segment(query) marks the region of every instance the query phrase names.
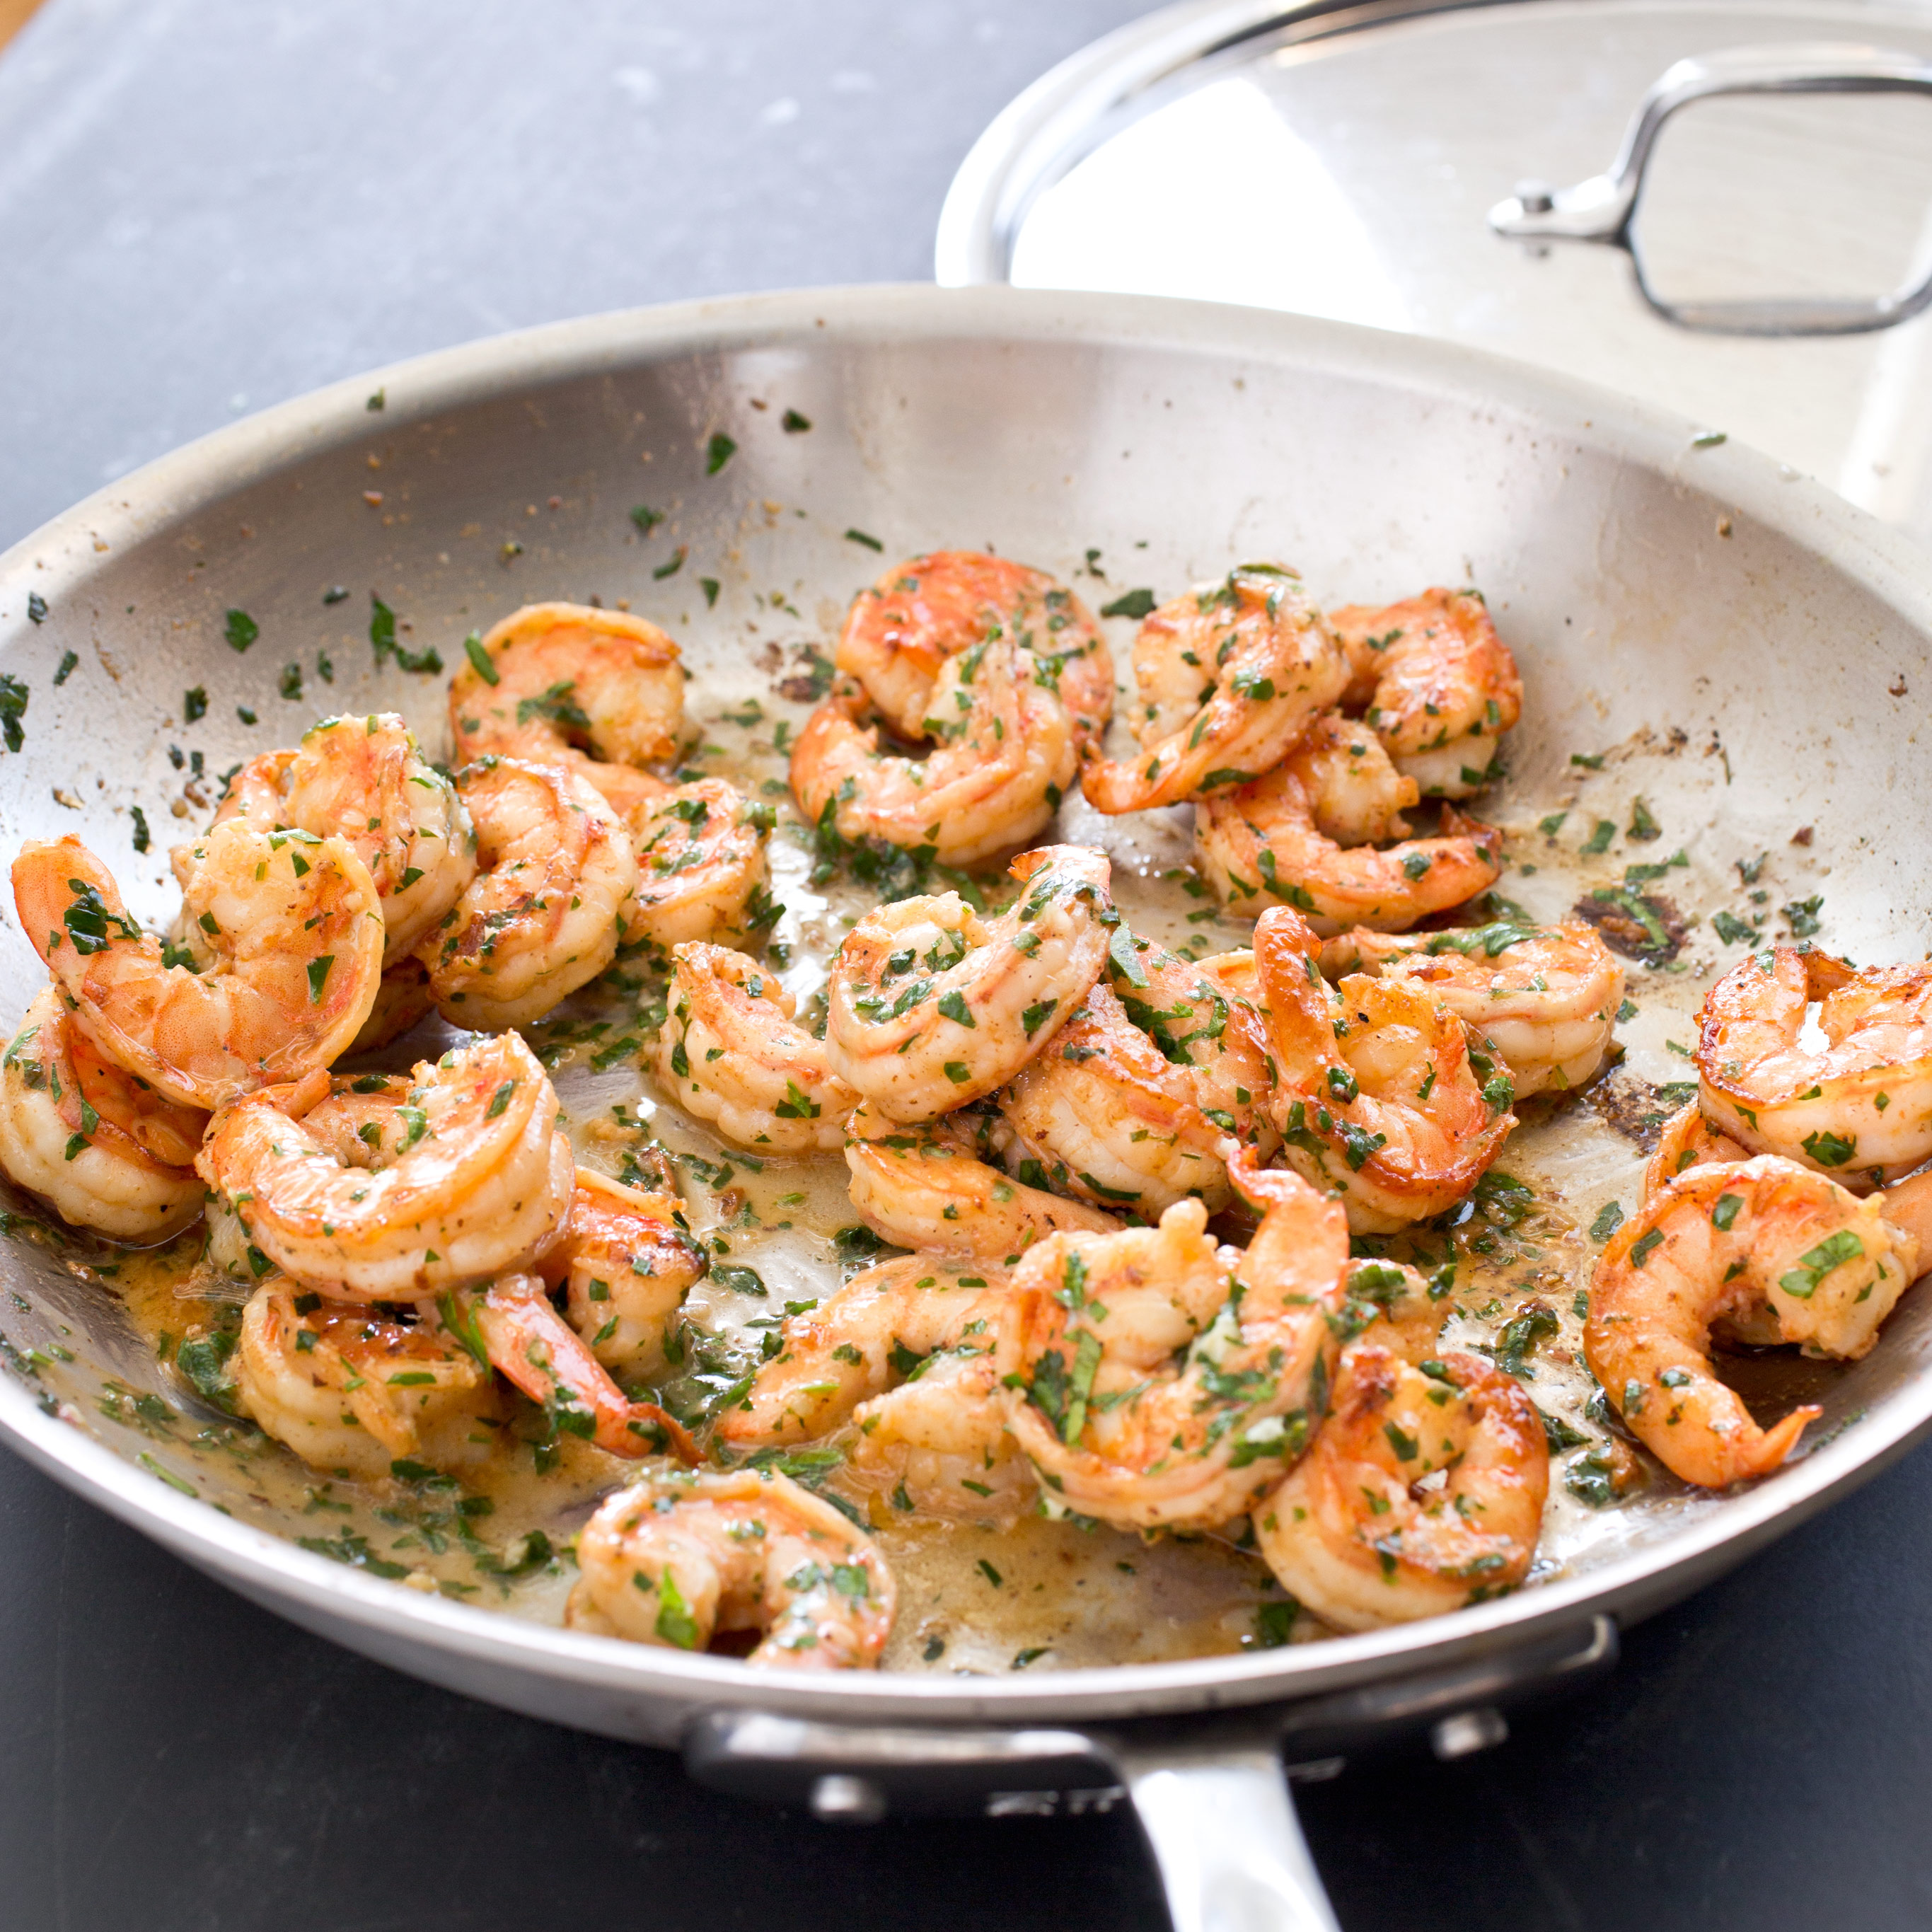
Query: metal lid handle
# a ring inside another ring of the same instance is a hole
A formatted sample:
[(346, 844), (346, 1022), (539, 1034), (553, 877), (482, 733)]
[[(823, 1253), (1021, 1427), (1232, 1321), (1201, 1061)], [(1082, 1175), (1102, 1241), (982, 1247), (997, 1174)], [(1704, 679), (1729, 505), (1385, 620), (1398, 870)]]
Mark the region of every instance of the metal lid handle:
[(1775, 335), (1855, 333), (1887, 327), (1916, 315), (1932, 303), (1932, 272), (1907, 291), (1870, 301), (1802, 298), (1676, 304), (1660, 301), (1647, 283), (1630, 232), (1658, 136), (1670, 116), (1698, 100), (1726, 95), (1932, 92), (1932, 64), (1914, 56), (1856, 44), (1796, 43), (1732, 49), (1679, 61), (1666, 71), (1642, 98), (1610, 170), (1564, 189), (1550, 190), (1528, 182), (1490, 211), (1489, 224), (1500, 236), (1527, 242), (1579, 241), (1616, 246), (1633, 254), (1644, 297), (1661, 314), (1686, 326), (1726, 332)]

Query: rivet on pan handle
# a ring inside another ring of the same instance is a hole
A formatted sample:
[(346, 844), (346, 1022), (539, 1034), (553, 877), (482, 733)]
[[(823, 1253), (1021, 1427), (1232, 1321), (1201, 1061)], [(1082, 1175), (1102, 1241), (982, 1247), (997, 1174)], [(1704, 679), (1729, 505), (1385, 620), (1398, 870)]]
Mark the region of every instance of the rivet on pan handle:
[(1775, 336), (1851, 334), (1880, 329), (1911, 318), (1932, 304), (1932, 272), (1910, 288), (1873, 300), (1796, 298), (1672, 304), (1660, 298), (1649, 284), (1631, 232), (1647, 167), (1661, 129), (1671, 116), (1694, 102), (1725, 95), (1834, 93), (1932, 92), (1932, 64), (1912, 55), (1853, 44), (1794, 43), (1732, 49), (1682, 60), (1669, 68), (1643, 96), (1610, 171), (1562, 190), (1529, 182), (1489, 211), (1489, 223), (1501, 236), (1527, 242), (1576, 241), (1610, 244), (1630, 254), (1643, 297), (1658, 313), (1682, 326), (1714, 332)]

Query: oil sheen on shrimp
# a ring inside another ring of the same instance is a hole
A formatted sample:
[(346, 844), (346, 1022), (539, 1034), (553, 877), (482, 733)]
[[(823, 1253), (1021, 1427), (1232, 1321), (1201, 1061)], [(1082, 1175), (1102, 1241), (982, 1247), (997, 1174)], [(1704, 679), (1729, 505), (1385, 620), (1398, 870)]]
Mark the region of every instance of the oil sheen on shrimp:
[(654, 624), (626, 613), (561, 602), (522, 607), (466, 646), (466, 660), (450, 682), (449, 708), (457, 758), (466, 762), (494, 754), (562, 767), (594, 786), (621, 817), (664, 792), (666, 782), (636, 768), (674, 756), (682, 720), (684, 676), (678, 645)]
[(472, 883), (417, 952), (428, 969), (436, 1007), (452, 1024), (482, 1031), (528, 1024), (602, 973), (613, 962), (638, 878), (636, 859), (622, 824), (598, 790), (564, 769), (488, 756), (460, 771), (455, 783), (476, 826), (478, 870)]
[(1579, 920), (1537, 928), (1505, 921), (1400, 938), (1360, 928), (1328, 941), (1319, 961), (1325, 976), (1333, 980), (1349, 972), (1406, 981), (1437, 997), (1472, 1028), (1486, 1034), (1503, 1057), (1520, 1099), (1551, 1088), (1559, 1091), (1580, 1085), (1597, 1072), (1611, 1043), (1624, 986), (1623, 967), (1592, 927)]
[(790, 760), (792, 788), (802, 815), (820, 833), (856, 844), (871, 840), (925, 854), (945, 866), (968, 867), (1036, 838), (1047, 826), (1077, 775), (1078, 735), (1072, 713), (1052, 689), (1035, 681), (1030, 655), (1003, 634), (945, 660), (936, 679), (925, 731), (934, 746), (922, 759), (886, 748), (862, 687), (842, 676), (806, 723)]
[(1010, 1402), (1007, 1425), (1035, 1468), (1049, 1505), (1126, 1528), (1214, 1528), (1238, 1517), (1301, 1454), (1325, 1412), (1336, 1349), (1332, 1323), (1342, 1307), (1348, 1236), (1342, 1210), (1286, 1170), (1256, 1168), (1246, 1150), (1231, 1146), (1230, 1172), (1244, 1196), (1265, 1212), (1246, 1253), (1219, 1248), (1206, 1232), (1207, 1210), (1192, 1199), (1168, 1208), (1156, 1227), (1128, 1229), (1109, 1236), (1054, 1235), (1022, 1259), (1003, 1316), (998, 1365)]
[(545, 1250), (569, 1210), (576, 1173), (568, 1138), (557, 1128), (557, 1097), (542, 1067), (516, 1034), (478, 1040), (403, 1077), (310, 1076), (304, 1082), (244, 1097), (222, 1113), (196, 1162), (207, 1184), (236, 1208), (254, 1244), (292, 1278), (346, 1300), (419, 1300), (451, 1287), (515, 1270)]
[(1186, 1071), (1197, 1105), (1210, 1122), (1256, 1150), (1257, 1159), (1265, 1163), (1280, 1144), (1266, 1108), (1276, 1076), (1252, 951), (1245, 949), (1192, 961), (1117, 927), (1109, 946), (1108, 980), (1129, 1019), (1148, 1037), (1172, 1066)]
[(547, 1288), (566, 1288), (567, 1317), (600, 1364), (634, 1378), (652, 1373), (664, 1365), (667, 1334), (691, 1288), (707, 1270), (706, 1252), (689, 1233), (676, 1196), (629, 1187), (587, 1168), (578, 1167), (564, 1237), (535, 1264)]
[[(394, 968), (453, 905), (476, 872), (475, 839), (469, 818), (450, 779), (423, 756), (412, 731), (393, 713), (328, 718), (309, 728), (296, 751), (267, 754), (245, 765), (223, 800), (213, 822), (244, 817), (259, 830), (294, 828), (319, 836), (341, 837), (367, 866), (380, 896), (386, 933), (385, 965)], [(174, 855), (177, 875), (184, 884), (193, 866), (193, 847), (182, 847)]]
[(1379, 848), (1366, 843), (1347, 847), (1323, 831), (1316, 814), (1316, 796), (1292, 758), (1264, 776), (1203, 801), (1196, 808), (1196, 862), (1226, 906), (1255, 914), (1270, 906), (1291, 905), (1303, 911), (1318, 932), (1330, 934), (1352, 926), (1404, 932), (1423, 918), (1460, 904), (1491, 886), (1500, 873), (1501, 833), (1445, 806), (1439, 835)]
[(773, 973), (744, 955), (716, 946), (688, 943), (676, 947), (666, 1018), (652, 1052), (652, 1068), (665, 1091), (686, 1111), (712, 1124), (722, 1137), (743, 1148), (778, 1154), (830, 1153), (844, 1145), (847, 1120), (859, 1096), (831, 1068), (826, 1045), (796, 1022), (794, 1000)]
[(177, 1106), (103, 1058), (69, 1018), (57, 989), (50, 985), (36, 998), (0, 1058), (0, 1166), (16, 1184), (44, 1197), (65, 1221), (129, 1242), (157, 1242), (172, 1237), (199, 1217), (204, 1190), (193, 1164), (208, 1119), (204, 1112)]
[(1130, 718), (1141, 754), (1118, 763), (1092, 754), (1082, 781), (1087, 800), (1103, 813), (1119, 814), (1174, 803), (1244, 785), (1274, 768), (1342, 694), (1348, 674), (1343, 654), (1294, 572), (1274, 565), (1245, 565), (1159, 608), (1142, 624), (1132, 652), (1138, 702)]
[(1280, 1076), (1273, 1106), (1290, 1164), (1346, 1201), (1350, 1228), (1358, 1233), (1390, 1232), (1442, 1211), (1465, 1196), (1493, 1161), (1516, 1120), (1510, 1110), (1514, 1089), (1499, 1052), (1428, 990), (1402, 981), (1351, 975), (1330, 988), (1316, 965), (1321, 943), (1296, 912), (1277, 907), (1264, 914), (1256, 927), (1256, 951)]
[(718, 1436), (737, 1450), (826, 1438), (842, 1430), (848, 1484), (926, 1513), (976, 1521), (1011, 1521), (1033, 1498), (1032, 1473), (1007, 1436), (994, 1361), (994, 1340), (1008, 1278), (996, 1268), (980, 1272), (913, 1255), (865, 1270), (814, 1309), (788, 1318), (780, 1332), (781, 1352), (759, 1368), (743, 1402), (726, 1411)]
[(864, 1102), (850, 1116), (846, 1152), (852, 1206), (863, 1222), (885, 1240), (935, 1257), (1000, 1267), (1012, 1267), (1034, 1244), (1057, 1230), (1112, 1232), (1118, 1222), (1100, 1210), (1011, 1179), (994, 1162), (999, 1158), (984, 1111), (962, 1110), (937, 1120), (905, 1126), (887, 1119), (870, 1102)]
[(238, 1095), (327, 1066), (353, 1041), (373, 1006), (381, 973), (384, 935), (377, 893), (368, 870), (344, 841), (296, 832), (262, 832), (242, 821), (218, 825), (196, 844), (184, 896), (184, 923), (196, 934), (205, 963), (200, 972), (164, 963), (162, 946), (129, 919), (111, 873), (77, 838), (26, 842), (12, 868), (16, 904), (23, 931), (47, 964), (75, 1022), (104, 1058), (181, 1106), (213, 1108)]
[[(1856, 1186), (1900, 1175), (1932, 1156), (1932, 962), (1858, 968), (1821, 951), (1779, 946), (1751, 955), (1721, 977), (1705, 995), (1696, 1054), (1702, 1110), (1714, 1130), (1754, 1152), (1778, 1154)], [(1816, 1048), (1802, 1037), (1810, 1002), (1826, 1044)]]
[(569, 1600), (566, 1622), (579, 1630), (691, 1652), (706, 1650), (716, 1632), (757, 1630), (760, 1639), (745, 1660), (754, 1667), (818, 1670), (876, 1667), (890, 1632), (896, 1607), (895, 1580), (871, 1538), (828, 1503), (772, 1471), (652, 1471), (607, 1499), (581, 1532), (576, 1549), (580, 1578)]
[(1202, 1112), (1192, 1065), (1175, 1066), (1132, 1021), (1105, 980), (1096, 982), (1045, 1052), (1034, 1057), (1000, 1096), (1000, 1109), (1016, 1136), (1006, 1159), (1010, 1169), (1031, 1186), (1148, 1216), (1192, 1196), (1215, 1209), (1226, 1204), (1230, 1190), (1219, 1149), (1228, 1132)]
[(1382, 608), (1353, 605), (1330, 610), (1328, 620), (1350, 661), (1348, 708), (1366, 708), (1365, 718), (1403, 773), (1414, 778), (1424, 794), (1451, 797), (1466, 796), (1492, 782), (1498, 740), (1520, 718), (1522, 688), (1513, 656), (1498, 636), (1480, 595), (1434, 587), (1415, 597)]
[(238, 1408), (314, 1468), (373, 1480), (389, 1477), (393, 1461), (403, 1459), (456, 1472), (486, 1461), (494, 1447), (502, 1414), (493, 1376), (456, 1338), (433, 1321), (407, 1321), (359, 1304), (323, 1300), (278, 1274), (261, 1282), (245, 1305), (232, 1364)]
[(1097, 980), (1106, 952), (1111, 904), (1108, 860), (1091, 848), (1055, 845), (1023, 855), (1010, 868), (1027, 889), (1010, 912), (983, 919), (955, 893), (913, 898), (880, 906), (862, 918), (844, 942), (830, 970), (826, 1044), (832, 1070), (890, 1118), (911, 1123), (933, 1118), (1002, 1087), (1045, 1046)]
[(1331, 1413), (1309, 1452), (1253, 1512), (1257, 1543), (1277, 1580), (1306, 1607), (1338, 1629), (1358, 1632), (1443, 1613), (1505, 1593), (1522, 1582), (1534, 1558), (1548, 1489), (1549, 1454), (1543, 1425), (1528, 1394), (1518, 1382), (1476, 1355), (1454, 1352), (1417, 1366), (1366, 1336), (1344, 1354)]
[(934, 704), (935, 686), (947, 661), (990, 638), (1009, 638), (1028, 656), (1034, 682), (1055, 692), (1068, 710), (1081, 739), (1097, 738), (1112, 713), (1114, 678), (1111, 656), (1095, 620), (1076, 596), (1045, 573), (1006, 559), (977, 552), (941, 551), (915, 557), (887, 568), (852, 602), (836, 647), (835, 665), (862, 686), (870, 704), (896, 736), (910, 742), (944, 734), (932, 728), (943, 717), (944, 704)]
[(627, 820), (638, 862), (638, 880), (626, 920), (626, 943), (645, 940), (662, 952), (682, 942), (723, 940), (742, 942), (769, 928), (783, 910), (770, 897), (765, 841), (774, 821), (772, 807), (753, 804), (722, 779), (702, 778), (677, 787), (633, 810)]
[(1708, 1352), (1711, 1325), (1724, 1319), (1754, 1334), (1800, 1344), (1808, 1354), (1856, 1360), (1870, 1350), (1880, 1326), (1919, 1269), (1918, 1240), (1885, 1219), (1883, 1196), (1860, 1198), (1823, 1176), (1774, 1156), (1740, 1162), (1697, 1163), (1663, 1186), (1612, 1237), (1595, 1268), (1583, 1341), (1589, 1366), (1627, 1426), (1682, 1480), (1714, 1489), (1771, 1472), (1784, 1461), (1818, 1408), (1802, 1406), (1765, 1431), (1714, 1372)]

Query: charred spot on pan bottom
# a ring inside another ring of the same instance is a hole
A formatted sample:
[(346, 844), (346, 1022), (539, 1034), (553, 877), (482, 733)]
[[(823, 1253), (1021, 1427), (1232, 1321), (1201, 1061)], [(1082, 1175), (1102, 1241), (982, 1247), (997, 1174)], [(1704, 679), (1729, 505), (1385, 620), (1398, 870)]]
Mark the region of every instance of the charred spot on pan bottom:
[(1574, 915), (1594, 927), (1612, 950), (1653, 968), (1674, 962), (1681, 950), (1690, 923), (1668, 898), (1660, 895), (1639, 893), (1628, 886), (1600, 887), (1580, 899), (1574, 908)]
[(1696, 1082), (1689, 1082), (1654, 1084), (1619, 1070), (1602, 1076), (1584, 1090), (1582, 1097), (1612, 1130), (1647, 1154), (1655, 1150), (1664, 1124), (1696, 1095)]

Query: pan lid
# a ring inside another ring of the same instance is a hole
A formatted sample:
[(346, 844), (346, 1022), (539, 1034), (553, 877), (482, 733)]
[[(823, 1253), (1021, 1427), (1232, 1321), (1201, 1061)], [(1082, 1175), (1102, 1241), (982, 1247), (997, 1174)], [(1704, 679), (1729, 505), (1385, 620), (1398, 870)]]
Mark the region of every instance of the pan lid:
[(1473, 344), (1642, 396), (1766, 449), (1895, 523), (1932, 537), (1932, 9), (1895, 0), (1374, 0), (1365, 5), (1187, 0), (1096, 43), (1037, 82), (988, 128), (952, 184), (938, 236), (938, 280), (1184, 296), (1297, 311)]

